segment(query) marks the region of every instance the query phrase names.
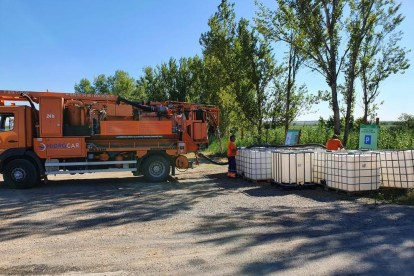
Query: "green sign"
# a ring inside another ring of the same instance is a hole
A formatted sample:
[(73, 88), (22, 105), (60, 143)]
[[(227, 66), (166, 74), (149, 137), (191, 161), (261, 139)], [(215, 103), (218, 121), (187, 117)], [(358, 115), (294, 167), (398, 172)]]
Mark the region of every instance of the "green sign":
[(286, 134), (285, 141), (285, 145), (297, 145), (299, 142), (300, 134), (300, 130), (288, 130)]
[(361, 125), (360, 128), (359, 149), (365, 149), (376, 150), (377, 148), (378, 129), (378, 125)]

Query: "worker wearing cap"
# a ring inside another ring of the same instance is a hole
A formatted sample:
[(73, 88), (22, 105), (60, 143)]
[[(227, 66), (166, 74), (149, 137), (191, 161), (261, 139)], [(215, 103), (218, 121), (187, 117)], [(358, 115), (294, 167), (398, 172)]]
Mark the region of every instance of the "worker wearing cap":
[(236, 176), (237, 171), (236, 168), (236, 162), (235, 157), (237, 154), (238, 149), (235, 145), (234, 142), (236, 139), (235, 135), (231, 135), (230, 138), (230, 140), (227, 145), (227, 149), (228, 165), (228, 172), (227, 176), (230, 178), (235, 178)]
[(326, 146), (327, 150), (332, 150), (336, 151), (343, 148), (343, 146), (340, 140), (339, 139), (337, 134), (333, 134), (332, 138), (327, 141)]

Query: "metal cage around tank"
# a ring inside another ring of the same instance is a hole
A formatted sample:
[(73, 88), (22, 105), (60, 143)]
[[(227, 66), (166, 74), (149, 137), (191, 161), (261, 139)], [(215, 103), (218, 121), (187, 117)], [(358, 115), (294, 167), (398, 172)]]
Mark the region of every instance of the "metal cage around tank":
[(325, 175), (326, 181), (326, 186), (334, 189), (352, 192), (368, 191), (377, 190), (380, 185), (380, 157), (378, 152), (366, 151), (354, 151), (352, 152), (327, 152), (325, 156), (326, 171)]
[(272, 177), (271, 152), (274, 148), (256, 147), (252, 148), (243, 148), (239, 150), (236, 159), (236, 164), (237, 172), (239, 175), (251, 180), (259, 181), (260, 180), (271, 180)]
[(300, 186), (313, 185), (314, 177), (313, 178), (314, 170), (313, 166), (314, 158), (314, 151), (307, 149), (305, 150), (297, 150), (293, 151), (289, 150), (277, 150), (272, 152), (272, 182), (285, 186)]
[(414, 150), (410, 149), (411, 150), (386, 150), (380, 151), (381, 181), (381, 186), (394, 188), (407, 189), (414, 188)]

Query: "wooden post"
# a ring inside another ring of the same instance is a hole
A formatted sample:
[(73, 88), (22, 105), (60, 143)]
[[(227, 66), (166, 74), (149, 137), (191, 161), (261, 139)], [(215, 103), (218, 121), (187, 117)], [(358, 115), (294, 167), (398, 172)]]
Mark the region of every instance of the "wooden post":
[(379, 126), (379, 118), (376, 118), (376, 125)]

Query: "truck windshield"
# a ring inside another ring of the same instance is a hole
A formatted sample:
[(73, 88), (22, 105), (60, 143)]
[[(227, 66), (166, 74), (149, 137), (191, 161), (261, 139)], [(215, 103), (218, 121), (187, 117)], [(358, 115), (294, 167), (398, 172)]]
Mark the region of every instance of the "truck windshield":
[(0, 113), (0, 132), (10, 131), (14, 129), (14, 114), (12, 113)]

